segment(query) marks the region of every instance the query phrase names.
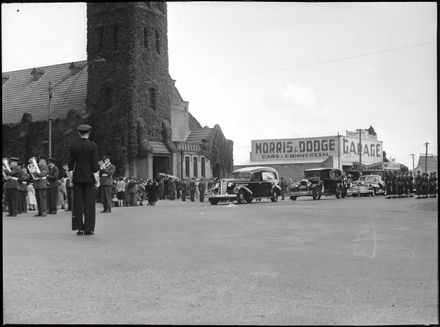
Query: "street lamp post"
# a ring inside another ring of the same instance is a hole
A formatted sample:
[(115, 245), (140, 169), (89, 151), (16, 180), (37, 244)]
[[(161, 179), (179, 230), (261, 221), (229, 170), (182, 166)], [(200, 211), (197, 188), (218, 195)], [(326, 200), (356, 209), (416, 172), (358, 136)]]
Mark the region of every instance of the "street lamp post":
[[(48, 109), (48, 134), (49, 132), (48, 139), (48, 151), (49, 157), (52, 157), (52, 128), (51, 107), (51, 100), (53, 96), (53, 91), (56, 87), (62, 83), (70, 77), (70, 75), (68, 75), (65, 77), (59, 82), (53, 86), (52, 86), (50, 80), (49, 82), (49, 86), (48, 90), (49, 94)], [(87, 61), (78, 71), (78, 73), (84, 69), (90, 62), (95, 63), (101, 63), (105, 62), (105, 58), (99, 57), (95, 58)]]

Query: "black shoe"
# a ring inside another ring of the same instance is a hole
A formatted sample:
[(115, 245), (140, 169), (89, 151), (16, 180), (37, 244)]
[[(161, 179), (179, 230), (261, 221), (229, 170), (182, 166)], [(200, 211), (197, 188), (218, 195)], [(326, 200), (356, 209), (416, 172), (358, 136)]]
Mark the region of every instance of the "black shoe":
[(94, 235), (94, 232), (92, 231), (88, 231), (90, 232), (84, 232), (84, 235)]
[(78, 230), (76, 234), (77, 235), (83, 235), (83, 231), (82, 230)]
[(37, 215), (34, 215), (34, 217), (41, 217), (43, 215), (39, 214), (35, 214)]
[(106, 213), (107, 211), (108, 210), (104, 210), (100, 211), (100, 213)]

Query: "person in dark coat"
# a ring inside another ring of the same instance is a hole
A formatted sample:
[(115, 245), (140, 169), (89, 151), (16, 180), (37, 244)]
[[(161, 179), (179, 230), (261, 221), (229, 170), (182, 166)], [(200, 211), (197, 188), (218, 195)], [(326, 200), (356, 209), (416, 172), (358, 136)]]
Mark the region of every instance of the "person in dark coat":
[(18, 165), (20, 170), (20, 171), (18, 179), (19, 195), (19, 213), (27, 213), (27, 206), (28, 208), (27, 200), (28, 192), (28, 188), (27, 184), (30, 179), (30, 176), (27, 171), (27, 170), (28, 169), (20, 164)]
[(59, 174), (59, 170), (57, 166), (55, 165), (54, 160), (53, 158), (48, 158), (47, 162), (48, 162), (49, 171), (46, 178), (47, 179), (48, 189), (47, 199), (48, 213), (51, 214), (56, 214), (57, 212), (57, 207), (58, 189), (59, 185), (58, 182)]
[(195, 200), (196, 184), (194, 180), (194, 178), (191, 178), (189, 185), (190, 197), (191, 201), (194, 202)]
[(100, 173), (99, 171), (100, 180), (101, 196), (101, 200), (103, 207), (102, 213), (111, 213), (112, 203), (113, 181), (113, 175), (115, 171), (115, 167), (110, 161), (110, 156), (104, 154), (103, 159), (103, 163), (100, 167)]
[(182, 201), (186, 201), (187, 193), (187, 185), (185, 180), (181, 180), (180, 185), (181, 193), (181, 197)]
[(168, 177), (164, 177), (163, 181), (164, 183), (163, 195), (162, 199), (166, 199), (168, 198), (169, 188), (169, 179)]
[(174, 200), (175, 198), (176, 187), (175, 182), (173, 178), (169, 178), (168, 186), (169, 188), (169, 198), (170, 200)]
[(180, 185), (180, 181), (177, 179), (174, 180), (176, 192), (176, 199), (180, 199), (181, 194)]
[(8, 216), (14, 217), (18, 215), (19, 195), (18, 179), (19, 177), (20, 171), (17, 166), (19, 159), (12, 156), (9, 160), (9, 169), (3, 166), (3, 170), (2, 170), (4, 178), (5, 178), (3, 187), (4, 187), (6, 195), (5, 201), (8, 207)]
[(200, 202), (204, 202), (205, 192), (206, 188), (206, 184), (202, 179), (199, 183), (198, 188), (200, 195)]
[(136, 206), (137, 190), (136, 186), (136, 182), (134, 176), (132, 176), (129, 180), (127, 184), (127, 192), (129, 195), (129, 205), (132, 206)]
[(70, 176), (72, 176), (73, 188), (74, 194), (73, 199), (72, 222), (72, 230), (78, 230), (77, 235), (90, 235), (94, 234), (96, 213), (95, 211), (96, 201), (96, 188), (99, 184), (99, 168), (98, 161), (99, 157), (97, 144), (89, 139), (91, 126), (87, 125), (79, 125), (78, 130), (81, 139), (70, 147), (70, 155), (68, 167)]
[(164, 185), (164, 183), (163, 178), (160, 178), (158, 182), (158, 195), (159, 199), (163, 199)]
[(45, 217), (47, 214), (47, 180), (46, 178), (49, 171), (49, 168), (46, 163), (46, 157), (42, 155), (39, 159), (38, 166), (40, 173), (34, 172), (31, 174), (34, 179), (34, 186), (36, 198), (37, 202), (38, 214), (34, 215), (37, 217), (40, 216)]

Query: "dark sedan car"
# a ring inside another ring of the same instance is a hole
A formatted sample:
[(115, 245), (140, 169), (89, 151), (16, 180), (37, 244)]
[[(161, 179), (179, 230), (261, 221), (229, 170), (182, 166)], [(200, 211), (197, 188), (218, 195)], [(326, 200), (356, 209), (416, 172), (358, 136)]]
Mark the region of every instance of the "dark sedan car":
[(304, 179), (291, 185), (289, 190), (291, 199), (296, 200), (300, 196), (312, 196), (314, 200), (319, 200), (322, 195), (335, 195), (338, 199), (346, 196), (346, 188), (343, 180), (341, 171), (339, 169), (331, 168), (314, 168), (312, 169), (308, 169), (304, 171)]
[(277, 171), (270, 167), (246, 167), (234, 171), (229, 178), (221, 179), (212, 189), (209, 199), (210, 203), (214, 205), (220, 202), (236, 201), (240, 204), (245, 203), (250, 203), (255, 199), (269, 198), (272, 202), (276, 202), (282, 190), (278, 184), (279, 180), (279, 176)]

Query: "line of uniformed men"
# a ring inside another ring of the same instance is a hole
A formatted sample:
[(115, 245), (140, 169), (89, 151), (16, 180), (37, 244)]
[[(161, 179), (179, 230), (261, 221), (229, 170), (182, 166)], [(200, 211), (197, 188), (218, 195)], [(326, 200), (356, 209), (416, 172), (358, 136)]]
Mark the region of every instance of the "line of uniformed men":
[(414, 197), (414, 190), (417, 197), (418, 198), (436, 197), (437, 179), (435, 171), (429, 175), (426, 173), (421, 174), (420, 169), (415, 177), (414, 177), (412, 172), (408, 173), (395, 172), (391, 171), (387, 172), (384, 178), (386, 186), (386, 198), (407, 197)]

